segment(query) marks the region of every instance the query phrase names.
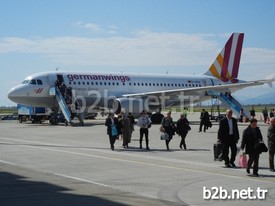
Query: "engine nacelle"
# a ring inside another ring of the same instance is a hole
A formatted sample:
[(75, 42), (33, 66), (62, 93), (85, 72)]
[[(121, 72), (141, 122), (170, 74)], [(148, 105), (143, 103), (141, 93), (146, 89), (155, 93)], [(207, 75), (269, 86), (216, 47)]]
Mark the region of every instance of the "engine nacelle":
[(121, 113), (119, 112), (123, 111), (126, 113), (131, 113), (135, 116), (139, 116), (142, 111), (146, 110), (146, 111), (151, 113), (155, 111), (158, 111), (160, 106), (156, 102), (152, 101), (145, 101), (141, 98), (118, 98), (114, 100), (113, 104), (113, 108), (116, 114)]

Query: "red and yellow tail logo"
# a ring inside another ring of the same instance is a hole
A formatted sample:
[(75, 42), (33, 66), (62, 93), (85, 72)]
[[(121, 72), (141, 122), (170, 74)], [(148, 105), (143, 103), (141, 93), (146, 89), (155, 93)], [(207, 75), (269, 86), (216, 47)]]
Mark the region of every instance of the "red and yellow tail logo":
[(239, 67), (241, 55), (242, 47), (243, 43), (244, 33), (233, 33), (225, 45), (223, 49), (218, 55), (214, 62), (210, 67), (208, 71), (204, 74), (214, 76), (220, 79), (224, 82), (226, 82), (230, 81), (234, 83), (238, 82), (237, 76), (238, 78)]

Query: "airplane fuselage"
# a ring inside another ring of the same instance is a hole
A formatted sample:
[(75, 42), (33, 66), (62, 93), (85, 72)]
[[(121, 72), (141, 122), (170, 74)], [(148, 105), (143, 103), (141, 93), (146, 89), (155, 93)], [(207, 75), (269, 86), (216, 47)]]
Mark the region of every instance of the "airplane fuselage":
[[(58, 79), (60, 82), (64, 82), (67, 87), (71, 87), (74, 94), (74, 98), (79, 98), (84, 101), (87, 108), (92, 107), (105, 107), (112, 108), (114, 99), (123, 97), (125, 95), (162, 91), (166, 91), (180, 89), (197, 88), (201, 87), (226, 84), (217, 78), (203, 75), (170, 75), (166, 74), (162, 75), (142, 74), (126, 74), (122, 73), (118, 74), (102, 73), (63, 72), (47, 72), (45, 73), (40, 73), (29, 76), (19, 85), (11, 89), (8, 96), (11, 100), (20, 104), (36, 106), (51, 107), (55, 106), (56, 104), (54, 97), (49, 94), (50, 88), (54, 86), (54, 82)], [(179, 95), (175, 93), (175, 95), (169, 95), (161, 106), (177, 105), (180, 101), (178, 97)], [(198, 91), (191, 94), (182, 94), (190, 97), (190, 95), (199, 97), (196, 101), (202, 101), (209, 97), (202, 91)], [(157, 95), (157, 99), (161, 96)]]

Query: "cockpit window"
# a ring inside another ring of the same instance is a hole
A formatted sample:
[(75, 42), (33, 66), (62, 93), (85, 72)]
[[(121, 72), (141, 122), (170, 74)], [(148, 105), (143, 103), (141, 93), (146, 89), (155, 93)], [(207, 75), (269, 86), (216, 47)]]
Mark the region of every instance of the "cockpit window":
[(37, 79), (37, 83), (38, 85), (42, 85), (43, 84), (42, 81), (43, 80)]
[(21, 83), (23, 84), (27, 84), (31, 81), (29, 80), (25, 80)]
[(32, 79), (33, 80), (30, 80), (29, 84), (31, 84), (35, 85), (36, 84), (36, 80)]

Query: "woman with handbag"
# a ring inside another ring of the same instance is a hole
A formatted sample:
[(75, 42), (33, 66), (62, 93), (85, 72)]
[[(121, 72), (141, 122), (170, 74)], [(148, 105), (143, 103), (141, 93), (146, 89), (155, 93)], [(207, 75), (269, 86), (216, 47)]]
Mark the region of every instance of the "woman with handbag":
[(175, 136), (176, 127), (173, 122), (173, 120), (171, 116), (171, 112), (170, 110), (167, 114), (167, 116), (162, 118), (161, 124), (163, 129), (168, 135), (169, 136), (168, 139), (165, 140), (166, 144), (166, 147), (168, 151), (169, 149), (169, 143), (171, 140), (173, 136), (174, 134)]
[(114, 150), (114, 145), (117, 138), (118, 140), (118, 135), (121, 133), (119, 127), (118, 128), (119, 121), (118, 123), (118, 118), (115, 117), (113, 112), (110, 112), (108, 117), (105, 122), (105, 126), (107, 126), (107, 133), (109, 137), (110, 145), (111, 149)]
[(250, 121), (250, 125), (243, 131), (242, 141), (241, 144), (241, 148), (243, 151), (245, 147), (245, 153), (249, 155), (249, 159), (248, 161), (246, 170), (249, 175), (250, 173), (250, 169), (253, 163), (253, 176), (259, 176), (258, 173), (259, 157), (261, 152), (259, 149), (260, 142), (263, 140), (261, 132), (259, 128), (258, 126), (257, 128), (257, 120), (255, 119), (251, 119)]
[(185, 150), (187, 149), (186, 146), (185, 139), (189, 130), (191, 130), (191, 127), (189, 126), (189, 122), (185, 115), (186, 114), (181, 114), (180, 118), (177, 122), (177, 131), (178, 135), (182, 136), (181, 137), (181, 141), (179, 147), (182, 149), (183, 146)]

